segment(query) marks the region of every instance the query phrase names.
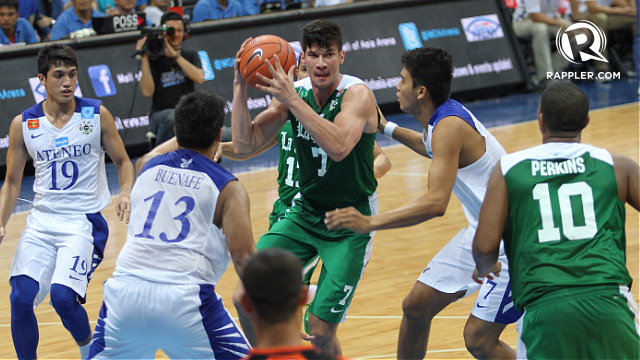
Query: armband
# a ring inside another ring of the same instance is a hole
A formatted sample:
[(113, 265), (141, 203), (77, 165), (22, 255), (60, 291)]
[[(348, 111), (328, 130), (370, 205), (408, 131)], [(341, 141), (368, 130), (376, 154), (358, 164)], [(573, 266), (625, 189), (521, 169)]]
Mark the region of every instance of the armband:
[(388, 121), (384, 128), (384, 133), (385, 137), (390, 138), (388, 139), (393, 139), (392, 135), (394, 131), (398, 126), (396, 123), (389, 121)]

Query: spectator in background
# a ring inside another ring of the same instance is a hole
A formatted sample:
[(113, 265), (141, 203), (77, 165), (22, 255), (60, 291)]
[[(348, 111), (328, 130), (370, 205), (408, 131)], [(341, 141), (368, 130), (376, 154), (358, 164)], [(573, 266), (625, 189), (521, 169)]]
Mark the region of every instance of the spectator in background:
[(58, 40), (64, 37), (70, 37), (74, 32), (85, 29), (92, 29), (92, 18), (95, 17), (105, 16), (107, 15), (92, 8), (92, 0), (71, 0), (73, 6), (60, 14), (52, 29), (50, 39), (53, 40)]
[(200, 22), (208, 20), (216, 20), (234, 17), (243, 16), (243, 7), (240, 0), (199, 0), (193, 10), (193, 22)]
[(150, 0), (149, 6), (144, 9), (145, 16), (146, 14), (147, 23), (152, 26), (156, 27), (160, 25), (163, 14), (167, 12), (169, 4), (169, 0)]
[(18, 10), (20, 17), (25, 18), (29, 22), (32, 27), (35, 21), (36, 15), (38, 11), (38, 5), (37, 0), (19, 0), (19, 8)]
[[(165, 24), (169, 27), (173, 27), (176, 31), (171, 35), (164, 34), (164, 54), (157, 56), (151, 56), (145, 51), (142, 56), (142, 76), (140, 82), (140, 86), (143, 96), (152, 98), (152, 106), (149, 117), (149, 131), (155, 135), (155, 143), (160, 144), (174, 136), (174, 108), (177, 104), (181, 96), (193, 92), (195, 88), (195, 83), (202, 84), (204, 80), (204, 73), (201, 67), (199, 55), (194, 51), (180, 49), (185, 36), (185, 21), (179, 13), (169, 11), (161, 18), (161, 25)], [(144, 36), (136, 44), (137, 53), (142, 53), (147, 40)]]
[(62, 0), (38, 0), (38, 10), (34, 27), (41, 39), (41, 41), (47, 41), (49, 40), (52, 27), (55, 23), (57, 18), (63, 11), (64, 4)]
[(25, 44), (37, 43), (38, 41), (35, 31), (26, 19), (19, 17), (19, 5), (18, 0), (0, 0), (0, 27), (2, 31), (0, 33), (0, 44), (6, 45), (24, 42)]
[(550, 37), (555, 37), (560, 28), (565, 28), (571, 25), (571, 20), (556, 18), (556, 12), (559, 6), (560, 0), (519, 0), (513, 15), (513, 30), (517, 37), (524, 40), (531, 41), (534, 64), (536, 68), (536, 74), (533, 79), (533, 83), (542, 89), (551, 81), (547, 79), (547, 72), (553, 72), (554, 70), (551, 53)]
[[(636, 20), (637, 10), (633, 0), (572, 0), (572, 5), (578, 4), (578, 13), (574, 15), (573, 20), (587, 20), (592, 22), (601, 29), (608, 35), (610, 30), (626, 30), (633, 34), (637, 32), (637, 24)], [(594, 66), (597, 72), (605, 72), (609, 70), (609, 63), (601, 61), (594, 61)], [(606, 46), (602, 55), (608, 60), (608, 51)]]

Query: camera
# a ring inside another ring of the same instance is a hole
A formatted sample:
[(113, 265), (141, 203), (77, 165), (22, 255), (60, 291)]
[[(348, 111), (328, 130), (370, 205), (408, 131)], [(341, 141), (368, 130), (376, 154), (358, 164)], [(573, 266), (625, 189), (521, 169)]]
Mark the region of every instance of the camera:
[(156, 57), (160, 56), (164, 54), (164, 48), (165, 44), (164, 37), (165, 34), (169, 36), (173, 35), (175, 32), (175, 28), (170, 26), (162, 25), (162, 27), (145, 27), (141, 29), (142, 36), (146, 36), (147, 40), (144, 45), (143, 50), (146, 53), (151, 57)]

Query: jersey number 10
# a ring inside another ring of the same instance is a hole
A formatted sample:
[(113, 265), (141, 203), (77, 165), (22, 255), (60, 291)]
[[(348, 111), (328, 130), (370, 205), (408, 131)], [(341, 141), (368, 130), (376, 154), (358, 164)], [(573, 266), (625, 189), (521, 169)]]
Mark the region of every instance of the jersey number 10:
[[(594, 201), (592, 188), (585, 182), (577, 182), (563, 184), (558, 189), (557, 196), (563, 233), (568, 240), (580, 240), (591, 239), (597, 232), (597, 226), (594, 207)], [(540, 243), (561, 240), (560, 229), (555, 226), (553, 210), (548, 183), (538, 183), (533, 190), (533, 198), (539, 202), (542, 224), (542, 228), (538, 230), (538, 238)], [(571, 200), (571, 196), (578, 196), (582, 203), (583, 217), (586, 224), (578, 226), (575, 225)]]

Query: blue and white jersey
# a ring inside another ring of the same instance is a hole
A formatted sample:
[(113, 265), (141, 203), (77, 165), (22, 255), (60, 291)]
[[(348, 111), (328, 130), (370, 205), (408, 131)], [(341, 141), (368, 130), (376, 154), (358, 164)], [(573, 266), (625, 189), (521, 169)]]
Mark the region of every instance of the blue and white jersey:
[(105, 172), (104, 155), (101, 144), (100, 100), (75, 97), (76, 109), (71, 119), (62, 129), (58, 129), (48, 120), (43, 111), (42, 102), (33, 106), (22, 113), (22, 126), (24, 142), (35, 166), (35, 179), (33, 190), (35, 194), (34, 207), (40, 211), (70, 214), (96, 213), (104, 209), (111, 201)]
[(214, 225), (213, 221), (219, 194), (228, 182), (236, 179), (233, 175), (207, 157), (187, 149), (180, 150), (157, 156), (145, 165), (137, 179), (131, 194), (132, 213), (126, 242), (118, 257), (114, 277), (126, 276), (148, 281), (172, 284), (216, 284), (226, 269), (231, 259), (223, 230)]
[(497, 162), (506, 152), (497, 140), (475, 117), (471, 112), (458, 102), (452, 99), (448, 99), (436, 109), (429, 122), (428, 129), (423, 131), (423, 142), (430, 157), (433, 157), (432, 148), (432, 137), (433, 131), (438, 122), (444, 118), (450, 116), (455, 116), (461, 118), (477, 130), (485, 139), (485, 153), (482, 157), (472, 164), (463, 168), (458, 169), (456, 181), (454, 185), (453, 191), (462, 204), (465, 215), (471, 226), (476, 227), (478, 220), (480, 209), (486, 190), (491, 171)]

